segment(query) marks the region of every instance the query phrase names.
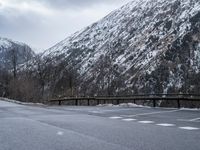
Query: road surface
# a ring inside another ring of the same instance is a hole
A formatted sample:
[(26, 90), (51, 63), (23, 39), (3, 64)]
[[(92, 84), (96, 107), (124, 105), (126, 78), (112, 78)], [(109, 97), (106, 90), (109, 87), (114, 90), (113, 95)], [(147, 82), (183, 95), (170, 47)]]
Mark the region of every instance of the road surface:
[(87, 107), (57, 106), (29, 106), (0, 101), (0, 150), (200, 150), (200, 110), (182, 110), (172, 109), (150, 108), (139, 108), (117, 107)]

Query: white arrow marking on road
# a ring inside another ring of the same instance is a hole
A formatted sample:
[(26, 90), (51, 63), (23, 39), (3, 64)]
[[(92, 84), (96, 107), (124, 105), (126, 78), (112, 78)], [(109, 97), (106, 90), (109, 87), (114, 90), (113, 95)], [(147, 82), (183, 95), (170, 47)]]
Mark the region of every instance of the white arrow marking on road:
[(189, 130), (199, 130), (199, 128), (194, 127), (190, 127), (189, 126), (185, 127), (179, 127), (180, 129)]
[(60, 131), (58, 131), (57, 134), (58, 135), (62, 136), (64, 133)]

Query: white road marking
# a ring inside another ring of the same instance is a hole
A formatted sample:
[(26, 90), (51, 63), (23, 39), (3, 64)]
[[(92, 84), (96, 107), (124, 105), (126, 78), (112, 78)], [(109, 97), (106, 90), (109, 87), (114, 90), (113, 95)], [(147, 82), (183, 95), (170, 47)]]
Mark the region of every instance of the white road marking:
[(115, 116), (111, 117), (108, 118), (112, 119), (119, 119), (123, 118), (118, 116)]
[(141, 116), (152, 115), (157, 114), (168, 113), (180, 111), (181, 110), (172, 110), (170, 111), (161, 111), (149, 113), (144, 113), (132, 115), (122, 115), (120, 116), (127, 117), (132, 117)]
[(176, 126), (174, 124), (162, 123), (160, 124), (155, 124), (159, 126), (169, 127)]
[(64, 133), (62, 131), (58, 131), (57, 134), (58, 135), (62, 136)]
[(187, 126), (185, 127), (179, 127), (180, 129), (189, 130), (199, 130), (199, 128)]
[(177, 119), (178, 121), (191, 122), (200, 122), (200, 118), (196, 118), (192, 119)]
[(154, 123), (154, 121), (138, 121), (139, 123), (148, 124)]
[(127, 118), (126, 119), (122, 119), (123, 121), (127, 121), (128, 122), (137, 120), (138, 119)]
[(190, 121), (196, 121), (200, 120), (200, 118), (196, 118), (189, 120)]

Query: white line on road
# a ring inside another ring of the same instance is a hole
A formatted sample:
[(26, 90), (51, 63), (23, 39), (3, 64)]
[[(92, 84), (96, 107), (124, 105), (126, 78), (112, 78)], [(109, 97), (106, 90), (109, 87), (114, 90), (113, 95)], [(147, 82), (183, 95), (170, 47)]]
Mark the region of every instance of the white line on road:
[(123, 121), (127, 121), (128, 122), (137, 120), (138, 119), (127, 118), (126, 119), (122, 119)]
[(191, 122), (200, 122), (200, 118), (196, 118), (192, 119), (177, 119), (178, 121)]
[(188, 127), (179, 127), (180, 129), (189, 130), (199, 130), (199, 128), (187, 126)]
[(119, 119), (123, 118), (118, 116), (115, 116), (111, 117), (108, 118), (112, 119)]
[(180, 111), (181, 110), (173, 110), (171, 111), (161, 111), (149, 113), (144, 113), (132, 115), (122, 115), (120, 116), (127, 117), (132, 117), (141, 116), (152, 115), (156, 114), (169, 113)]
[(139, 123), (148, 124), (154, 123), (154, 121), (138, 121)]
[(200, 118), (196, 118), (189, 120), (190, 121), (196, 121), (200, 120)]
[(174, 124), (162, 123), (160, 124), (155, 124), (159, 126), (169, 127), (176, 126)]

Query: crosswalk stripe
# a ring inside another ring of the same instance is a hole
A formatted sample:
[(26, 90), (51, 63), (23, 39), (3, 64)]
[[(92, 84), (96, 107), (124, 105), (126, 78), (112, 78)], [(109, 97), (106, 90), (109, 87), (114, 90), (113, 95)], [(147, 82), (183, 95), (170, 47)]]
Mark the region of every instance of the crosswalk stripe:
[(185, 127), (179, 127), (180, 129), (189, 130), (199, 130), (199, 128), (187, 126)]
[(138, 121), (139, 123), (148, 124), (154, 123), (154, 121)]
[(118, 116), (115, 116), (111, 117), (108, 118), (112, 119), (119, 119), (123, 118)]
[(174, 124), (162, 123), (160, 124), (155, 124), (159, 126), (169, 127), (176, 126)]
[[(162, 123), (156, 124), (155, 122), (153, 121), (148, 120), (144, 120), (142, 121), (138, 121), (138, 123), (147, 124), (154, 124), (155, 123), (155, 125), (159, 126), (168, 127), (173, 127), (177, 125), (175, 124), (166, 123)], [(113, 119), (122, 119), (120, 120), (128, 122), (135, 121), (138, 119), (130, 118), (125, 118), (118, 116), (113, 116), (108, 118)], [(181, 126), (183, 127), (178, 127), (179, 129), (188, 130), (200, 130), (200, 128), (189, 126)]]
[(127, 118), (126, 119), (122, 119), (123, 121), (127, 121), (127, 122), (131, 121), (135, 121), (137, 119)]

